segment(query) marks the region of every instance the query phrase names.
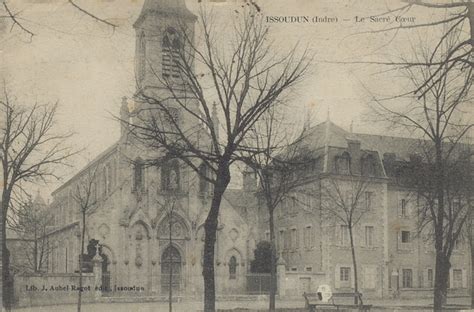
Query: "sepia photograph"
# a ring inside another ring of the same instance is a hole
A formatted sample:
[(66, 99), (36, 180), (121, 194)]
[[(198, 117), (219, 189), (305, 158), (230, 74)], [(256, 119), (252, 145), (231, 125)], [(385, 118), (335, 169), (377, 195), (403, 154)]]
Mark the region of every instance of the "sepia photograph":
[(43, 312), (182, 312), (453, 311), (474, 311), (474, 196), (473, 192), (474, 130), (474, 0), (0, 0), (0, 173), (1, 185), (0, 311)]

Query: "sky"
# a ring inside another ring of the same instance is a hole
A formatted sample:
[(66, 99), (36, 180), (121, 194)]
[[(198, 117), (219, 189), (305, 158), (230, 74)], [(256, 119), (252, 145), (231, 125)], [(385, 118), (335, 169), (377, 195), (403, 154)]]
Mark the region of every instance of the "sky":
[[(22, 24), (35, 34), (32, 38), (17, 27), (13, 27), (4, 19), (0, 19), (0, 73), (8, 88), (18, 101), (26, 103), (59, 103), (58, 130), (72, 130), (76, 135), (70, 140), (73, 146), (84, 148), (84, 152), (75, 161), (75, 166), (64, 171), (62, 176), (66, 179), (119, 138), (120, 129), (113, 116), (118, 114), (122, 96), (132, 97), (135, 89), (134, 67), (135, 35), (132, 25), (139, 14), (144, 0), (75, 0), (77, 4), (103, 19), (118, 25), (115, 30), (90, 18), (70, 5), (67, 0), (6, 0), (11, 9), (20, 13), (18, 17)], [(390, 16), (390, 21), (372, 22), (368, 20), (361, 22), (361, 18), (379, 14), (400, 6), (401, 2), (396, 0), (258, 0), (263, 16), (308, 16), (311, 20), (317, 17), (338, 18), (336, 23), (268, 23), (275, 49), (284, 53), (297, 43), (300, 48), (307, 47), (314, 57), (310, 71), (303, 82), (292, 94), (290, 101), (295, 127), (301, 124), (309, 113), (313, 124), (326, 120), (329, 116), (332, 121), (346, 129), (351, 125), (355, 132), (398, 134), (387, 132), (386, 126), (367, 121), (368, 111), (367, 105), (370, 95), (367, 90), (377, 95), (389, 94), (404, 87), (393, 75), (387, 74), (385, 67), (339, 63), (366, 60), (377, 61), (395, 57), (410, 50), (411, 43), (436, 38), (436, 32), (409, 31), (398, 33), (368, 34), (364, 32), (394, 26), (395, 15)], [(229, 18), (241, 3), (237, 0), (212, 4), (221, 24), (220, 30), (227, 31)], [(413, 10), (404, 16), (414, 18), (414, 24), (436, 19), (440, 13), (430, 10)], [(186, 0), (187, 6), (191, 11), (197, 12), (197, 0)], [(45, 188), (45, 195), (60, 184), (56, 183)]]

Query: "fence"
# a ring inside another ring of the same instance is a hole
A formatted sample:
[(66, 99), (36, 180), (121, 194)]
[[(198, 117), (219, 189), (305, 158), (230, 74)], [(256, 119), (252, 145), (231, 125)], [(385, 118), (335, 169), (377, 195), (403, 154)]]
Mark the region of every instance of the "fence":
[(248, 294), (269, 294), (271, 286), (271, 278), (270, 274), (247, 274), (246, 279), (246, 289)]

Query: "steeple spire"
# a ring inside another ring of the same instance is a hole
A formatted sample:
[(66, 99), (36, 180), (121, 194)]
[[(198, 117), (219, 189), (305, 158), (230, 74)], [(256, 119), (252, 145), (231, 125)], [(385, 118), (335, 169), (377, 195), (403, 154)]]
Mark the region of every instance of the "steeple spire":
[(148, 14), (157, 15), (179, 15), (181, 18), (194, 19), (197, 17), (186, 7), (185, 0), (145, 0), (141, 13), (134, 25), (134, 27), (139, 27), (140, 25)]

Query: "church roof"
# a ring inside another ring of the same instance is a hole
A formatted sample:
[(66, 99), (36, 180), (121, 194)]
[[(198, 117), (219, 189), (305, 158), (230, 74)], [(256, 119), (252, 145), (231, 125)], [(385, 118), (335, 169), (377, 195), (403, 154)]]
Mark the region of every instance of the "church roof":
[(144, 4), (141, 11), (140, 15), (134, 25), (136, 28), (140, 24), (144, 17), (148, 14), (158, 13), (171, 14), (176, 14), (186, 18), (196, 18), (196, 16), (186, 7), (185, 0), (145, 0)]

